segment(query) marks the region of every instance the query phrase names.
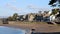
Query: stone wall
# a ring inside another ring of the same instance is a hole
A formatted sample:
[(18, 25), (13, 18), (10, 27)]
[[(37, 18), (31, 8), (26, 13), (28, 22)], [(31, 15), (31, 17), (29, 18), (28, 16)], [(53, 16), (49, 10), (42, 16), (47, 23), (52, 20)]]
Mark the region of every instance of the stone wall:
[(14, 24), (18, 22), (15, 21), (8, 21), (9, 24)]

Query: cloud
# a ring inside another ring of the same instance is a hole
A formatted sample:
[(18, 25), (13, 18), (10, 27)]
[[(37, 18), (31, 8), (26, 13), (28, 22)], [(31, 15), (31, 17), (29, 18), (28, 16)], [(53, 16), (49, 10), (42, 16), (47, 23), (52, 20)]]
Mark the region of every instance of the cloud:
[(49, 8), (44, 7), (43, 9), (43, 7), (39, 7), (35, 5), (32, 4), (28, 5), (29, 10), (30, 9), (33, 9), (39, 11), (49, 11)]
[(30, 4), (29, 6), (28, 4), (28, 8), (34, 9), (37, 8), (35, 5)]
[(16, 2), (16, 0), (13, 0), (13, 2)]
[(12, 5), (8, 3), (7, 5), (6, 3), (6, 7), (12, 10), (17, 11), (21, 11), (23, 9), (21, 8), (17, 8), (17, 7)]

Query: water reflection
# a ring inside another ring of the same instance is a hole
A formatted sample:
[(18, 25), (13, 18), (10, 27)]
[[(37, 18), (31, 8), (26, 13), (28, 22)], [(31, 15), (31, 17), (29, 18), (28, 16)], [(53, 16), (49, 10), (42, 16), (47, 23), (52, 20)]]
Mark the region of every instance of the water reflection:
[(2, 26), (0, 26), (0, 34), (25, 34), (25, 31), (20, 29), (11, 28)]

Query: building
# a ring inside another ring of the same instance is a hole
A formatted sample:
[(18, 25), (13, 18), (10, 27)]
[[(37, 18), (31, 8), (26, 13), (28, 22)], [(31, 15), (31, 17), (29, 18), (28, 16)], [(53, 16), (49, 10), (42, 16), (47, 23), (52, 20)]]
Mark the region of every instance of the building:
[(34, 21), (35, 15), (34, 13), (30, 13), (29, 15), (28, 13), (28, 21)]

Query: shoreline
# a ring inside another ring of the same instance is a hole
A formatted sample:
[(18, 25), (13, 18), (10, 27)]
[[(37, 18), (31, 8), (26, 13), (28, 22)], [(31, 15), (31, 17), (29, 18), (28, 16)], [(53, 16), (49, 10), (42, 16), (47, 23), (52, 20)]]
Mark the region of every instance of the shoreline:
[(60, 26), (53, 25), (47, 24), (23, 24), (19, 23), (21, 24), (0, 24), (0, 26), (4, 26), (14, 28), (22, 29), (28, 31), (30, 32), (28, 33), (31, 33), (31, 29), (35, 29), (34, 33), (35, 32), (47, 33), (50, 32), (48, 33), (52, 32), (50, 33), (55, 32), (60, 32)]
[(31, 30), (27, 28), (23, 28), (15, 26), (16, 25), (5, 24), (1, 24), (0, 26), (8, 27), (9, 28), (20, 29), (26, 32), (24, 33), (26, 34), (31, 34)]
[[(53, 32), (60, 32), (60, 26), (50, 25), (49, 24), (47, 25), (47, 24), (43, 24), (43, 25), (41, 24), (40, 25), (38, 24), (38, 25), (35, 24), (35, 25), (31, 24), (30, 25), (27, 25), (25, 24), (25, 25), (24, 24), (22, 25), (22, 24), (19, 25), (19, 24), (0, 24), (0, 26), (6, 26), (6, 27), (18, 28), (18, 29), (28, 29), (28, 30), (31, 30), (31, 29), (36, 29), (36, 31), (35, 32), (52, 32), (53, 31)], [(36, 25), (36, 26), (35, 25)], [(35, 27), (34, 26), (35, 26)], [(59, 29), (59, 30), (58, 29)], [(37, 31), (38, 30), (38, 31)]]

